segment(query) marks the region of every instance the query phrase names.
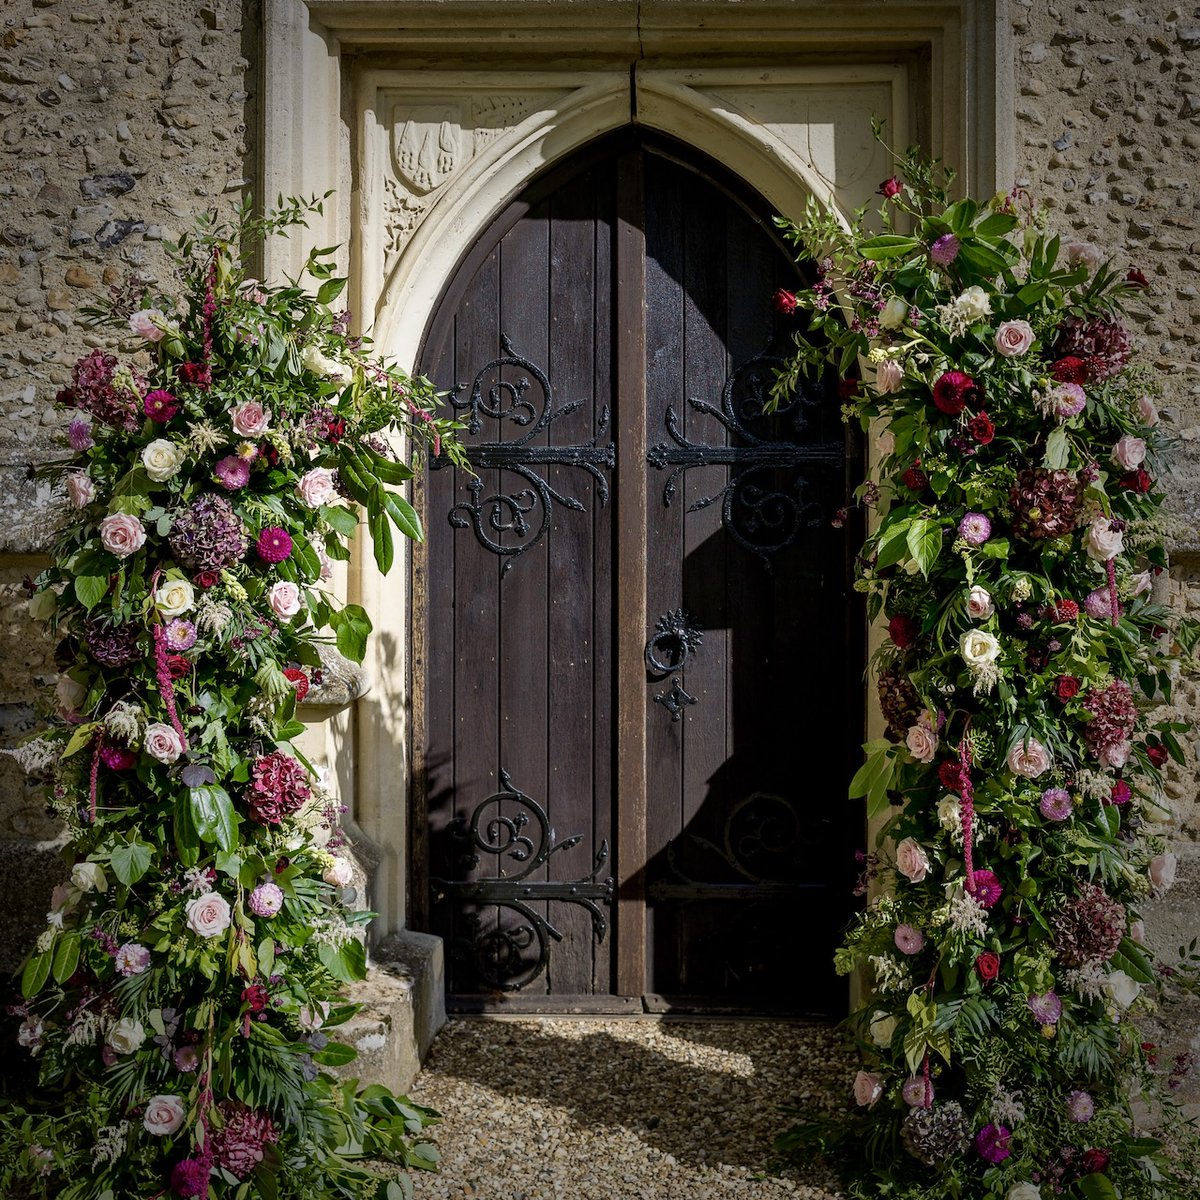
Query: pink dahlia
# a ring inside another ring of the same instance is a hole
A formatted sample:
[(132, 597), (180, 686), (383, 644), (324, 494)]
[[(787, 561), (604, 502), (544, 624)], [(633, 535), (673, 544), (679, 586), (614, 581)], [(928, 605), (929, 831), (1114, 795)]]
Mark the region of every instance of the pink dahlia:
[(272, 882), (264, 882), (255, 887), (250, 895), (248, 904), (254, 915), (265, 918), (273, 917), (280, 911), (284, 898), (282, 890), (279, 886)]
[(246, 486), (250, 477), (250, 466), (248, 462), (235, 455), (230, 455), (219, 460), (214, 469), (214, 475), (218, 483), (227, 490), (234, 491)]
[(251, 789), (248, 798), (250, 813), (253, 819), (264, 825), (278, 825), (284, 817), (299, 811), (311, 794), (306, 772), (297, 760), (279, 750), (257, 758), (252, 767)]
[(280, 527), (267, 527), (262, 530), (257, 540), (256, 547), (257, 553), (262, 560), (272, 564), (281, 562), (288, 558), (292, 550), (292, 540), (288, 532)]
[(166, 643), (169, 650), (178, 653), (185, 651), (194, 646), (197, 640), (197, 630), (194, 623), (182, 618), (173, 618), (166, 627)]
[(1049, 788), (1043, 792), (1039, 805), (1039, 810), (1045, 819), (1055, 821), (1062, 821), (1071, 816), (1073, 809), (1072, 801), (1069, 793), (1063, 788)]
[(269, 1115), (264, 1112), (255, 1111), (243, 1105), (225, 1102), (221, 1107), (224, 1125), (212, 1134), (211, 1143), (216, 1164), (231, 1173), (239, 1180), (247, 1178), (262, 1160), (265, 1146), (277, 1142), (278, 1134)]
[(894, 941), (898, 949), (906, 955), (914, 955), (920, 953), (925, 944), (924, 934), (920, 930), (909, 924), (902, 924), (897, 926), (894, 932)]
[(1086, 1091), (1074, 1090), (1066, 1097), (1066, 1109), (1069, 1120), (1075, 1123), (1085, 1123), (1091, 1119), (1094, 1114), (1095, 1106), (1093, 1098)]
[(991, 523), (988, 517), (981, 513), (969, 512), (961, 520), (958, 527), (960, 536), (969, 544), (975, 546), (981, 545), (987, 541), (991, 534)]
[(1062, 1001), (1052, 990), (1042, 994), (1031, 994), (1027, 1000), (1028, 1006), (1036, 1021), (1043, 1026), (1055, 1025), (1062, 1015)]

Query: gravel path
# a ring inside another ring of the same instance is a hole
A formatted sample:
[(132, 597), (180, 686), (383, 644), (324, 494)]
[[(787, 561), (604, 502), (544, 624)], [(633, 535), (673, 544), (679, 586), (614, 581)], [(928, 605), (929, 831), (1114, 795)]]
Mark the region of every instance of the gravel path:
[(835, 1185), (825, 1173), (810, 1171), (757, 1178), (769, 1161), (772, 1138), (789, 1122), (780, 1105), (825, 1107), (848, 1090), (854, 1070), (828, 1027), (763, 1021), (591, 1018), (453, 1019), (439, 1035), (411, 1096), (442, 1111), (445, 1119), (431, 1131), (443, 1155), (437, 1175), (417, 1175), (416, 1200), (712, 1200), (839, 1200)]

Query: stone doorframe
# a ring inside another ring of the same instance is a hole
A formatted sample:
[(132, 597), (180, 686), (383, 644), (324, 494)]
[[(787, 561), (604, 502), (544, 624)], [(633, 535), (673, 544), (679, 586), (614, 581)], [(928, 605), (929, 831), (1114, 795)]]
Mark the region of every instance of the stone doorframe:
[[(884, 115), (894, 144), (919, 143), (959, 168), (959, 187), (981, 196), (1009, 186), (1013, 178), (1011, 33), (1002, 0), (888, 0), (506, 0), (264, 0), (261, 197), (334, 194), (305, 235), (272, 247), (264, 269), (273, 277), (297, 271), (310, 245), (338, 246), (357, 329), (373, 334), (377, 348), (410, 368), (442, 288), (476, 238), (537, 173), (585, 143), (633, 121), (697, 146), (741, 176), (784, 215), (799, 216), (810, 194), (848, 214), (890, 173), (885, 155), (870, 137), (869, 118)], [(400, 559), (388, 580), (379, 575), (361, 537), (341, 588), (370, 613), (376, 629), (365, 665), (375, 684), (348, 714), (311, 730), (306, 749), (328, 772), (378, 861), (370, 898), (385, 933), (405, 928), (411, 672), (421, 648), (410, 649), (409, 562)], [(868, 704), (871, 737), (883, 726), (872, 696)]]

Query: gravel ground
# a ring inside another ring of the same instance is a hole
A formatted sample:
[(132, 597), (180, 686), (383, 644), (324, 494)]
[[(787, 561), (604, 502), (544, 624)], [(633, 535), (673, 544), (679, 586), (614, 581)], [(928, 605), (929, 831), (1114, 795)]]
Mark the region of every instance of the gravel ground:
[(454, 1019), (441, 1031), (411, 1095), (443, 1112), (444, 1120), (431, 1131), (443, 1157), (439, 1173), (416, 1177), (416, 1200), (722, 1200), (839, 1200), (829, 1175), (812, 1170), (759, 1177), (770, 1160), (772, 1138), (789, 1122), (779, 1106), (825, 1107), (847, 1093), (854, 1070), (828, 1027), (763, 1021), (561, 1018)]

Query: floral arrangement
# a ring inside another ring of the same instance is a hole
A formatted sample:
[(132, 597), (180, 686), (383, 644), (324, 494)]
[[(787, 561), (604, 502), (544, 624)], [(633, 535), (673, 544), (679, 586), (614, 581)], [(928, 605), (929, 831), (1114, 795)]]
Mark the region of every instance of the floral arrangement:
[(91, 316), (120, 332), (127, 355), (95, 349), (79, 360), (58, 402), (72, 411), (69, 458), (43, 469), (64, 484), (74, 518), (57, 536), (50, 567), (32, 585), (32, 609), (58, 637), (57, 725), (13, 752), (26, 770), (45, 779), (47, 801), (69, 833), (70, 878), (54, 891), (47, 925), (21, 973), (16, 1038), (36, 1073), (0, 1113), (0, 1194), (80, 1200), (162, 1197), (403, 1197), (412, 1194), (405, 1166), (432, 1167), (433, 1148), (412, 1139), (435, 1115), (380, 1086), (360, 1089), (326, 1070), (352, 1062), (356, 1052), (329, 1035), (355, 1012), (342, 991), (365, 973), (364, 928), (372, 914), (358, 911), (338, 812), (292, 741), (303, 730), (294, 708), (321, 675), (323, 628), (345, 656), (361, 662), (371, 622), (356, 605), (340, 606), (324, 585), (364, 512), (380, 567), (393, 562), (392, 529), (420, 538), (417, 514), (395, 488), (413, 474), (393, 442), (462, 460), (453, 422), (439, 416), (432, 386), (376, 359), (334, 305), (345, 285), (318, 250), (306, 262), (314, 293), (294, 281), (275, 288), (246, 277), (246, 258), (268, 236), (284, 234), (319, 203), (288, 202), (275, 215), (222, 228), (211, 219), (173, 248), (182, 293), (176, 300), (129, 285)]
[[(1178, 724), (1163, 717), (1182, 653), (1195, 648), (1198, 629), (1152, 599), (1155, 578), (1166, 566), (1158, 512), (1166, 437), (1150, 374), (1136, 368), (1122, 309), (1147, 282), (1138, 270), (1118, 271), (1089, 243), (1062, 244), (1024, 194), (950, 202), (951, 175), (909, 150), (898, 175), (882, 183), (879, 215), (860, 211), (849, 229), (815, 205), (789, 236), (820, 268), (811, 290), (775, 299), (799, 317), (795, 357), (777, 383), (784, 395), (801, 374), (870, 363), (867, 380), (843, 380), (844, 417), (875, 437), (876, 471), (854, 493), (872, 523), (856, 569), (870, 618), (886, 621), (887, 638), (872, 660), (888, 735), (870, 743), (850, 790), (883, 825), (863, 883), (882, 882), (836, 956), (839, 971), (862, 970), (874, 991), (846, 1025), (866, 1061), (853, 1083), (853, 1109), (828, 1124), (799, 1125), (780, 1141), (786, 1153), (853, 1149), (846, 1157), (849, 1195), (904, 1200), (1024, 1200), (1177, 1197), (1195, 1194), (1200, 1145), (1169, 1100), (1179, 1072), (1162, 1080), (1136, 1022), (1157, 1003), (1161, 978), (1144, 943), (1139, 907), (1171, 886), (1176, 863), (1163, 838), (1170, 817), (1160, 784), (1167, 758), (1183, 763)], [(1136, 1132), (1130, 1106), (1141, 1097), (1158, 1120), (1158, 1137)]]

